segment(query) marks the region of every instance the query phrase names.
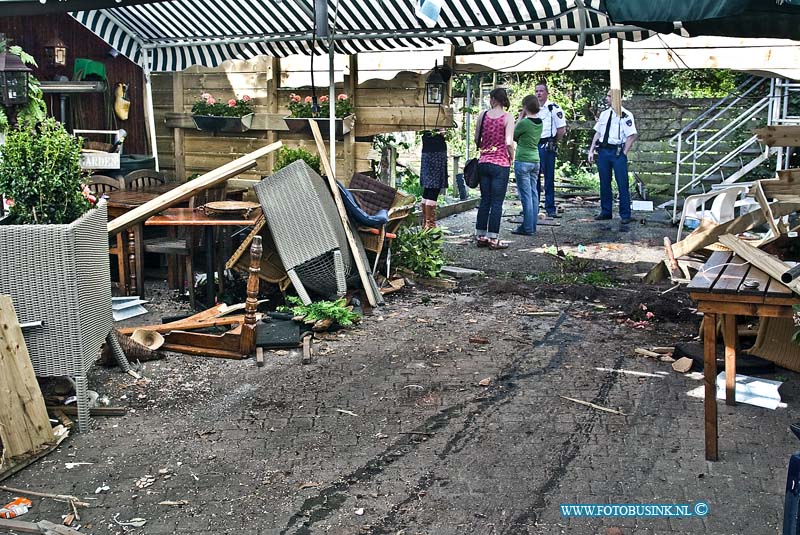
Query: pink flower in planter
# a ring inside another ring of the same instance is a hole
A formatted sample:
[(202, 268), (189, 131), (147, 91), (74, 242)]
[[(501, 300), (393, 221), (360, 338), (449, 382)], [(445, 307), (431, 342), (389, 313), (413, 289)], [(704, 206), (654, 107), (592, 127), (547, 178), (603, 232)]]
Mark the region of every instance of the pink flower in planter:
[(319, 96), (319, 102), (324, 103), (329, 101), (329, 97), (325, 96), (321, 96), (320, 98)]
[(290, 100), (296, 103), (298, 103), (302, 100), (301, 99), (300, 95), (295, 94), (291, 94), (290, 96)]
[(212, 105), (216, 103), (216, 100), (212, 97), (210, 95), (206, 102), (210, 105)]
[(313, 100), (311, 96), (307, 96), (306, 98), (305, 96), (304, 102), (307, 104), (309, 104), (313, 102)]
[(656, 316), (653, 313), (648, 311), (646, 314), (646, 318), (649, 320), (654, 318)]
[(241, 100), (243, 100), (245, 102), (249, 102), (251, 99), (252, 98), (248, 95), (243, 95)]
[(348, 96), (346, 94), (342, 93), (337, 96), (337, 100), (341, 101), (349, 99), (348, 98)]
[(237, 102), (236, 101), (235, 99), (230, 99), (228, 102), (228, 106), (231, 107), (235, 107)]
[(5, 201), (6, 206), (10, 208), (14, 206), (14, 200), (11, 198), (6, 198)]
[(212, 95), (209, 93), (206, 92), (201, 94), (201, 99), (208, 101), (209, 99), (213, 99)]

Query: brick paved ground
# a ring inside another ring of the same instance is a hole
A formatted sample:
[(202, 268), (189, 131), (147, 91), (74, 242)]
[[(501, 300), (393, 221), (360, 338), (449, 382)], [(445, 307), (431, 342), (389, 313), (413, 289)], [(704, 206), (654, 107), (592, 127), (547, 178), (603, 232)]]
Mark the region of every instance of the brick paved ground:
[[(95, 419), (91, 431), (73, 436), (57, 451), (7, 481), (9, 486), (90, 497), (94, 507), (81, 511), (84, 533), (300, 534), (605, 534), (608, 527), (619, 527), (624, 534), (689, 533), (730, 534), (780, 533), (787, 457), (799, 446), (787, 431), (800, 403), (796, 373), (780, 372), (788, 408), (770, 411), (753, 407), (720, 405), (720, 462), (708, 463), (703, 458), (703, 401), (686, 395), (702, 382), (673, 372), (668, 364), (634, 356), (632, 348), (685, 342), (695, 334), (700, 320), (686, 311), (692, 304), (679, 290), (658, 296), (666, 287), (642, 289), (634, 281), (610, 291), (582, 287), (546, 289), (523, 275), (532, 272), (535, 254), (519, 252), (551, 241), (544, 233), (506, 253), (478, 251), (466, 244), (447, 246), (453, 261), (485, 268), (493, 276), (464, 284), (449, 295), (417, 289), (389, 298), (388, 304), (338, 340), (321, 343), (314, 365), (302, 366), (298, 353), (270, 354), (267, 365), (172, 355), (166, 360), (145, 365), (150, 384), (133, 385), (128, 376), (97, 369), (90, 386), (133, 410), (126, 418)], [(652, 519), (563, 519), (558, 508), (561, 503), (689, 503), (707, 501), (711, 512), (704, 518)], [(658, 256), (658, 247), (645, 247), (669, 230), (651, 224), (611, 238), (612, 243), (637, 242), (627, 255)], [(650, 330), (636, 330), (616, 322), (641, 300), (655, 310), (670, 305)], [(39, 500), (24, 520), (58, 520), (67, 507), (50, 500)], [(558, 397), (576, 398), (624, 412), (624, 416), (598, 411)], [(598, 239), (564, 238), (590, 247), (589, 254), (602, 254)], [(448, 221), (454, 229), (468, 229), (472, 213)], [(612, 249), (616, 271), (623, 272), (625, 252)], [(136, 517), (148, 520), (142, 529), (117, 525)], [(150, 487), (137, 488), (136, 481), (148, 474), (156, 478)], [(597, 368), (630, 370), (656, 376), (641, 376), (603, 371)], [(557, 316), (525, 316), (530, 309), (558, 312)], [(471, 334), (488, 338), (489, 344), (469, 344)], [(93, 462), (67, 470), (65, 462)], [(111, 490), (94, 494), (104, 482)], [(185, 500), (184, 506), (158, 505)]]

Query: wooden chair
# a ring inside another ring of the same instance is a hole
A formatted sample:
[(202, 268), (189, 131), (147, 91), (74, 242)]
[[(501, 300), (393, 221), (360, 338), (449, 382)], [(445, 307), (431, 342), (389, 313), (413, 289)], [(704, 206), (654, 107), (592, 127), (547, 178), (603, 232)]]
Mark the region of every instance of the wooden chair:
[[(117, 264), (119, 281), (118, 282), (119, 287), (123, 294), (128, 295), (129, 291), (129, 273), (128, 258), (125, 245), (124, 232), (119, 232), (114, 238), (110, 238), (108, 251), (109, 255), (115, 256)], [(122, 189), (123, 184), (121, 180), (103, 175), (91, 175), (87, 187), (96, 195), (100, 195)]]
[(124, 184), (120, 179), (111, 177), (104, 175), (97, 174), (89, 176), (89, 182), (87, 185), (92, 192), (96, 194), (101, 194), (120, 190), (124, 188)]
[(386, 235), (396, 233), (402, 223), (413, 211), (416, 200), (415, 196), (406, 194), (370, 177), (360, 173), (356, 173), (348, 180), (341, 181), (352, 193), (358, 204), (367, 214), (372, 215), (382, 209), (387, 210), (389, 219), (388, 223), (376, 232), (376, 229), (359, 228), (359, 234), (365, 250), (375, 254), (373, 269), (373, 275), (376, 271), (379, 259), (383, 251), (386, 240)]
[(163, 184), (167, 181), (165, 175), (161, 172), (150, 169), (142, 169), (140, 170), (133, 171), (125, 175), (123, 189), (126, 190), (141, 190), (151, 186), (154, 186)]
[[(178, 256), (184, 259), (183, 267), (178, 264), (178, 282), (181, 289), (188, 283), (190, 305), (194, 308), (195, 304), (193, 259), (194, 253), (201, 250), (205, 247), (204, 232), (202, 228), (179, 229), (177, 236), (171, 236), (151, 238), (146, 238), (143, 244), (144, 252)], [(189, 208), (198, 208), (208, 202), (224, 200), (226, 193), (226, 186), (223, 182), (221, 187), (211, 188), (200, 192), (190, 199)], [(222, 269), (218, 265), (216, 269), (220, 272), (219, 288), (221, 292), (224, 284)], [(208, 292), (213, 286), (213, 274), (207, 274), (207, 286)], [(218, 256), (218, 260), (222, 263), (222, 258)], [(215, 248), (217, 245), (217, 239), (215, 239)]]

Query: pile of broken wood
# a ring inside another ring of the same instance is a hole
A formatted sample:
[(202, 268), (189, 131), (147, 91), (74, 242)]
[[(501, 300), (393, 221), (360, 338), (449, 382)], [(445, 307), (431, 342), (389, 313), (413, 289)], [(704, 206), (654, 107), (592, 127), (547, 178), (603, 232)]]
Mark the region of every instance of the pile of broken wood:
[[(748, 195), (755, 198), (758, 204), (757, 208), (730, 221), (718, 224), (703, 220), (698, 228), (682, 240), (672, 244), (668, 237), (664, 239), (666, 260), (650, 271), (649, 280), (654, 281), (669, 276), (674, 282), (689, 282), (694, 274), (708, 258), (709, 250), (730, 250), (750, 264), (760, 269), (773, 278), (779, 280), (794, 267), (794, 263), (786, 263), (779, 256), (791, 239), (796, 238), (799, 228), (789, 228), (786, 217), (800, 212), (800, 169), (778, 170), (778, 178), (755, 181), (750, 188)], [(754, 239), (744, 239), (742, 235), (760, 227), (768, 231)], [(797, 279), (783, 283), (799, 294)]]

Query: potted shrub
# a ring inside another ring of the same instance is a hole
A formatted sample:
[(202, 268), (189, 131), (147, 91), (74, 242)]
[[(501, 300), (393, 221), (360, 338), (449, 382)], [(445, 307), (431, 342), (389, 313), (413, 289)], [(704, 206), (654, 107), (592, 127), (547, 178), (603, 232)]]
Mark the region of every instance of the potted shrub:
[(43, 321), (42, 327), (25, 330), (25, 339), (36, 374), (40, 376), (76, 376), (80, 414), (88, 416), (88, 408), (80, 399), (85, 398), (86, 372), (97, 357), (102, 344), (112, 327), (111, 293), (108, 254), (107, 213), (104, 201), (96, 199), (82, 182), (83, 177), (79, 162), (82, 141), (64, 130), (63, 126), (51, 117), (33, 126), (23, 122), (7, 133), (5, 143), (0, 149), (0, 197), (4, 198), (9, 212), (0, 221), (0, 294), (11, 294), (20, 322)]
[(283, 145), (279, 150), (272, 172), (274, 173), (295, 161), (302, 160), (319, 175), (323, 175), (321, 168), (321, 160), (319, 155), (310, 152), (300, 147), (292, 149)]
[[(296, 133), (310, 133), (310, 128), (307, 120), (311, 118), (319, 123), (320, 130), (324, 134), (329, 131), (330, 102), (328, 96), (321, 96), (318, 100), (319, 110), (315, 112), (313, 108), (313, 98), (309, 96), (303, 97), (294, 93), (290, 95), (288, 106), (291, 115), (283, 118), (289, 130)], [(342, 93), (337, 98), (334, 104), (336, 120), (336, 137), (341, 138), (352, 129), (354, 124), (353, 105), (352, 101), (346, 94)]]
[(198, 130), (217, 132), (233, 132), (238, 133), (248, 131), (251, 127), (255, 112), (251, 103), (252, 99), (247, 95), (237, 99), (230, 99), (226, 102), (219, 102), (209, 93), (203, 93), (197, 101), (192, 106), (192, 118)]

